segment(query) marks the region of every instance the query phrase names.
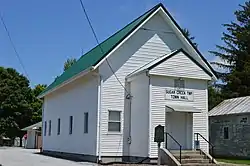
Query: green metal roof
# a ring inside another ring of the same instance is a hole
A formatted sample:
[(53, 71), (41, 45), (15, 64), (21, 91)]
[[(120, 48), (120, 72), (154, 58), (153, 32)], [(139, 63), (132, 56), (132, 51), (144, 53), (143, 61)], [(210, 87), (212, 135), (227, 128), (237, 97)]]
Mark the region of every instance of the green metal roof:
[(64, 82), (68, 80), (81, 72), (88, 69), (89, 68), (96, 65), (99, 62), (111, 51), (125, 38), (135, 29), (159, 7), (163, 4), (159, 4), (154, 7), (133, 21), (120, 30), (110, 37), (101, 43), (100, 42), (101, 49), (102, 47), (103, 53), (101, 50), (99, 46), (100, 45), (98, 45), (88, 52), (80, 57), (79, 60), (57, 78), (55, 79), (53, 83), (48, 86), (39, 96), (43, 96), (44, 94), (60, 85)]

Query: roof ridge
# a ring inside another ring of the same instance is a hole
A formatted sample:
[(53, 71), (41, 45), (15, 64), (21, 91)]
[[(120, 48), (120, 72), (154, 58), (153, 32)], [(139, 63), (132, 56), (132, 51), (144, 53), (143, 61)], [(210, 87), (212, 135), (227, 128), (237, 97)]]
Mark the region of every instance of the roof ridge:
[(93, 50), (94, 49), (95, 49), (101, 45), (106, 41), (114, 36), (120, 32), (124, 29), (128, 27), (129, 25), (133, 23), (137, 20), (142, 17), (149, 12), (156, 8), (157, 8), (163, 4), (161, 3), (160, 3), (156, 5), (155, 6), (144, 13), (137, 17), (132, 21), (128, 23), (122, 28), (121, 28), (118, 30), (113, 34), (107, 38), (103, 40), (100, 44), (98, 44), (88, 51), (81, 56), (77, 61), (79, 60), (85, 55), (89, 52)]

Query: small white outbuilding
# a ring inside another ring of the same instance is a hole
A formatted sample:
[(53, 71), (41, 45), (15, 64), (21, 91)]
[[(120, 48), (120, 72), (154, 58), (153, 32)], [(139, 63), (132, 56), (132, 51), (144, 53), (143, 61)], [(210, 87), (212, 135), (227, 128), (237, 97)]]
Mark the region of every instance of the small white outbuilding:
[(39, 122), (37, 123), (22, 129), (22, 131), (27, 131), (27, 138), (24, 142), (24, 147), (28, 149), (37, 149), (41, 147), (42, 140), (40, 139), (42, 139), (41, 134), (42, 122)]

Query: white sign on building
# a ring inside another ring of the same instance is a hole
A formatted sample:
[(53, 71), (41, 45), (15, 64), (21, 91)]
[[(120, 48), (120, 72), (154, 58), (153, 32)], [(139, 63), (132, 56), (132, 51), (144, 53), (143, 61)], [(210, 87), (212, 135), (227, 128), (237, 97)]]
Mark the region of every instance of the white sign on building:
[(173, 100), (188, 101), (193, 101), (194, 99), (193, 95), (193, 91), (188, 90), (176, 89), (166, 89), (166, 99), (169, 100)]

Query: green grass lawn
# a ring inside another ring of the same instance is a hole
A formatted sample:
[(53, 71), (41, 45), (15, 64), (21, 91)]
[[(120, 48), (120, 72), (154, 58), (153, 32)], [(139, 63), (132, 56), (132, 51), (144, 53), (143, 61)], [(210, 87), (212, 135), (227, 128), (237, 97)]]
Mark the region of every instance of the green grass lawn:
[(245, 164), (250, 165), (250, 160), (246, 160), (234, 159), (216, 159), (217, 161), (222, 162), (228, 163), (239, 164)]

